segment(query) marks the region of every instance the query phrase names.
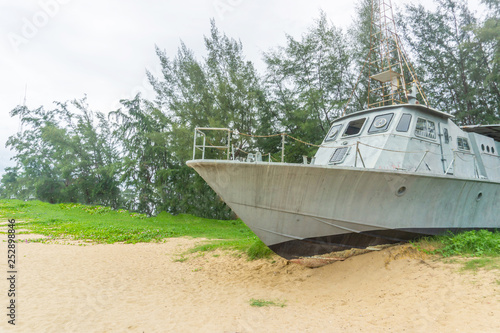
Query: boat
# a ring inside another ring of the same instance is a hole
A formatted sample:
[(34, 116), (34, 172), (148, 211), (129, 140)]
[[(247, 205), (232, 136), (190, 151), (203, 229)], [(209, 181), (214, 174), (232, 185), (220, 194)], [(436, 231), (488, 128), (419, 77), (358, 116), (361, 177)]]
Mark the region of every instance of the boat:
[[(235, 158), (230, 129), (196, 128), (194, 138), (193, 159), (187, 162), (267, 246), (277, 254), (288, 259), (318, 255), (354, 248), (372, 248), (377, 245), (405, 242), (425, 236), (481, 229), (500, 230), (500, 125), (457, 126), (451, 114), (437, 110), (429, 106), (416, 76), (410, 69), (411, 83), (406, 84), (403, 65), (407, 60), (394, 31), (380, 24), (378, 34), (387, 45), (379, 49), (395, 47), (399, 51), (395, 61), (381, 66), (385, 71), (369, 76), (378, 88), (367, 109), (343, 115), (335, 120), (312, 160), (300, 164), (268, 161), (259, 153), (249, 154), (245, 160)], [(207, 133), (214, 130), (227, 132), (227, 139), (224, 145), (207, 145)], [(225, 149), (225, 159), (207, 159), (204, 152), (210, 148)], [(389, 12), (385, 7), (389, 0), (379, 2), (379, 15)], [(201, 158), (196, 158), (199, 150), (203, 152)]]

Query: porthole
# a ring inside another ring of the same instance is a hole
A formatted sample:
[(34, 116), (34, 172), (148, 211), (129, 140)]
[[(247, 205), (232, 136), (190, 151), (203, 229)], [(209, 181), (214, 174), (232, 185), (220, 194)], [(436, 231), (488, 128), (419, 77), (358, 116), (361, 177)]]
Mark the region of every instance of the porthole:
[(407, 188), (404, 186), (400, 187), (396, 192), (396, 195), (399, 196), (403, 196), (406, 192)]
[(387, 120), (384, 118), (379, 118), (381, 119), (377, 119), (374, 123), (374, 126), (377, 128), (381, 128), (385, 126), (387, 124)]
[(482, 151), (485, 151), (485, 147), (484, 144), (481, 144), (481, 147)]
[(329, 132), (325, 140), (326, 141), (331, 141), (335, 140), (340, 131), (341, 127), (342, 129), (342, 124), (338, 124), (333, 126), (332, 127)]
[(483, 195), (482, 192), (479, 192), (477, 196), (476, 201), (480, 201)]
[(490, 147), (488, 146), (486, 146), (486, 147), (488, 154), (490, 151)]

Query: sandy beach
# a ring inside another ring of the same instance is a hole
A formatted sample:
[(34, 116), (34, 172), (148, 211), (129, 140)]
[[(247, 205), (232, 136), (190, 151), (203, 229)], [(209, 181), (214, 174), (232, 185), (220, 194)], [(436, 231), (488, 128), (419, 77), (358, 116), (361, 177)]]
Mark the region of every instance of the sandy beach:
[[(459, 263), (448, 263), (411, 251), (405, 246), (398, 246), (353, 257), (322, 267), (312, 269), (280, 259), (250, 261), (228, 252), (209, 252), (180, 256), (185, 251), (204, 240), (177, 238), (161, 243), (119, 244), (108, 245), (48, 244), (25, 242), (17, 244), (16, 326), (7, 323), (8, 281), (2, 277), (0, 299), (4, 313), (0, 325), (0, 332), (500, 332), (500, 274), (498, 270), (471, 272), (461, 272)], [(262, 299), (285, 303), (284, 307), (250, 307), (250, 299)], [(7, 276), (7, 243), (2, 241), (0, 269)]]

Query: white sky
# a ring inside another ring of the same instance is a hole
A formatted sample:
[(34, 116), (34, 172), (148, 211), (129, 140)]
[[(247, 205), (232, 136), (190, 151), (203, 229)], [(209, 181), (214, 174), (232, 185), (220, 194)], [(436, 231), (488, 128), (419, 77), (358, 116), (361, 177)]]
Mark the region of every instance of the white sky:
[[(247, 60), (252, 60), (263, 75), (262, 52), (285, 43), (285, 33), (299, 38), (318, 17), (320, 9), (324, 10), (329, 20), (337, 26), (346, 27), (351, 23), (354, 16), (354, 1), (344, 0), (192, 0), (179, 1), (157, 0), (0, 0), (0, 174), (5, 167), (15, 165), (10, 159), (14, 154), (4, 147), (8, 137), (16, 133), (19, 127), (19, 119), (10, 118), (9, 113), (15, 106), (22, 104), (27, 86), (26, 104), (29, 109), (43, 106), (48, 109), (53, 107), (53, 100), (62, 102), (87, 95), (90, 109), (106, 112), (117, 108), (119, 99), (134, 97), (137, 92), (142, 92), (143, 96), (153, 98), (152, 88), (147, 84), (145, 73), (146, 68), (155, 73), (160, 70), (154, 48), (155, 44), (166, 50), (168, 56), (174, 57), (181, 40), (200, 58), (205, 55), (203, 36), (209, 34), (210, 19), (215, 18), (218, 29), (230, 37), (241, 40)], [(426, 4), (433, 0), (414, 0)], [(394, 0), (393, 3), (401, 4), (406, 0)], [(471, 0), (474, 4), (480, 0)]]

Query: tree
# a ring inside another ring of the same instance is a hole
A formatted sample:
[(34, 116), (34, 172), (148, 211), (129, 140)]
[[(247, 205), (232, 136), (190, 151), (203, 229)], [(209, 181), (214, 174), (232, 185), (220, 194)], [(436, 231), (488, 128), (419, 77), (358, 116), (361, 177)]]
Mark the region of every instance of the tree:
[(500, 44), (500, 2), (497, 0), (482, 0), (483, 3), (487, 5), (490, 10), (485, 21), (478, 26), (474, 31), (476, 35), (476, 41), (471, 47), (481, 48), (483, 55), (483, 64), (487, 73), (484, 84), (484, 89), (489, 90), (491, 99), (490, 102), (497, 111), (496, 114), (496, 119), (487, 119), (486, 122), (493, 122), (500, 118)]
[[(197, 212), (196, 214), (208, 217), (231, 217), (230, 210), (218, 200), (217, 196), (193, 170), (184, 165), (191, 156), (194, 131), (196, 127), (208, 127), (227, 128), (236, 133), (254, 134), (259, 128), (266, 108), (265, 96), (258, 76), (252, 64), (244, 59), (241, 43), (220, 33), (212, 20), (210, 36), (205, 37), (207, 56), (200, 62), (183, 42), (173, 60), (157, 47), (156, 51), (162, 66), (162, 77), (155, 77), (148, 72), (149, 79), (157, 95), (155, 102), (158, 109), (164, 113), (169, 122), (168, 148), (172, 157), (171, 165), (161, 171), (160, 176), (163, 189), (172, 195), (164, 195), (160, 208), (172, 212)], [(233, 144), (237, 155), (254, 147), (254, 140), (246, 135), (234, 136)], [(218, 147), (227, 144), (226, 133), (222, 132), (210, 138), (210, 143)], [(207, 151), (206, 157), (223, 157), (225, 153), (214, 149)]]
[(162, 204), (162, 188), (159, 173), (170, 168), (172, 164), (172, 153), (168, 150), (170, 121), (160, 110), (154, 107), (152, 103), (142, 99), (137, 95), (134, 99), (120, 101), (125, 107), (109, 114), (116, 119), (115, 128), (113, 134), (120, 142), (122, 150), (121, 156), (123, 165), (123, 170), (121, 178), (125, 193), (131, 193), (126, 198), (126, 204), (127, 208), (151, 215), (157, 212), (157, 207)]
[[(148, 72), (148, 77), (157, 94), (156, 103), (172, 120), (172, 143), (176, 158), (185, 163), (191, 156), (190, 150), (186, 147), (191, 147), (193, 134), (196, 127), (204, 127), (229, 128), (235, 132), (251, 134), (255, 133), (261, 124), (260, 120), (266, 110), (265, 95), (258, 76), (252, 63), (244, 59), (241, 43), (220, 33), (212, 19), (210, 36), (205, 38), (205, 44), (207, 51), (207, 56), (203, 62), (196, 60), (192, 52), (182, 43), (175, 58), (171, 60), (157, 47), (156, 51), (162, 66), (163, 78), (157, 78)], [(235, 143), (239, 149), (251, 146), (251, 140), (243, 136)]]
[(20, 199), (25, 200), (30, 198), (30, 194), (32, 190), (30, 184), (25, 181), (25, 179), (21, 178), (19, 174), (19, 167), (7, 167), (2, 177), (0, 184), (0, 198), (16, 199)]
[[(117, 177), (117, 153), (106, 117), (100, 113), (95, 113), (89, 110), (85, 98), (64, 103), (56, 102), (56, 108), (48, 111), (42, 107), (32, 110), (22, 106), (17, 107), (11, 112), (11, 116), (20, 116), (23, 129), (7, 141), (7, 145), (16, 151), (14, 158), (18, 164), (9, 177), (12, 189), (17, 186), (19, 198), (36, 198), (53, 203), (66, 201), (108, 205), (115, 207), (119, 205), (119, 185)], [(76, 109), (70, 111), (70, 106)]]
[(377, 5), (375, 0), (361, 0), (356, 3), (356, 15), (353, 22), (348, 31), (350, 52), (352, 59), (352, 78), (357, 81), (352, 80), (347, 83), (351, 85), (352, 93), (351, 99), (345, 107), (347, 113), (363, 110), (367, 108), (368, 94), (369, 87), (368, 83), (370, 74), (369, 67), (369, 62), (375, 60), (375, 55), (370, 51), (372, 42), (371, 37), (373, 34), (372, 16), (374, 10), (378, 10)]
[[(341, 114), (350, 93), (349, 83), (351, 79), (350, 70), (351, 61), (346, 37), (340, 29), (328, 23), (325, 13), (321, 12), (315, 23), (301, 39), (297, 40), (287, 34), (287, 45), (265, 53), (264, 58), (268, 67), (266, 78), (267, 88), (276, 118), (275, 129), (281, 130), (310, 143), (320, 144), (329, 129), (331, 122)], [(298, 162), (302, 160), (302, 155), (311, 155), (311, 151), (303, 144), (292, 143), (292, 147), (287, 153), (289, 161)]]
[(406, 5), (406, 11), (399, 23), (403, 28), (405, 40), (410, 47), (415, 58), (419, 72), (424, 73), (422, 80), (427, 91), (431, 106), (453, 113), (457, 116), (458, 120), (462, 125), (492, 122), (498, 119), (499, 94), (495, 77), (493, 57), (487, 52), (491, 46), (486, 45), (476, 33), (475, 29), (478, 25), (478, 21), (470, 11), (465, 0), (436, 0), (437, 8), (434, 12), (427, 10), (422, 6)]

